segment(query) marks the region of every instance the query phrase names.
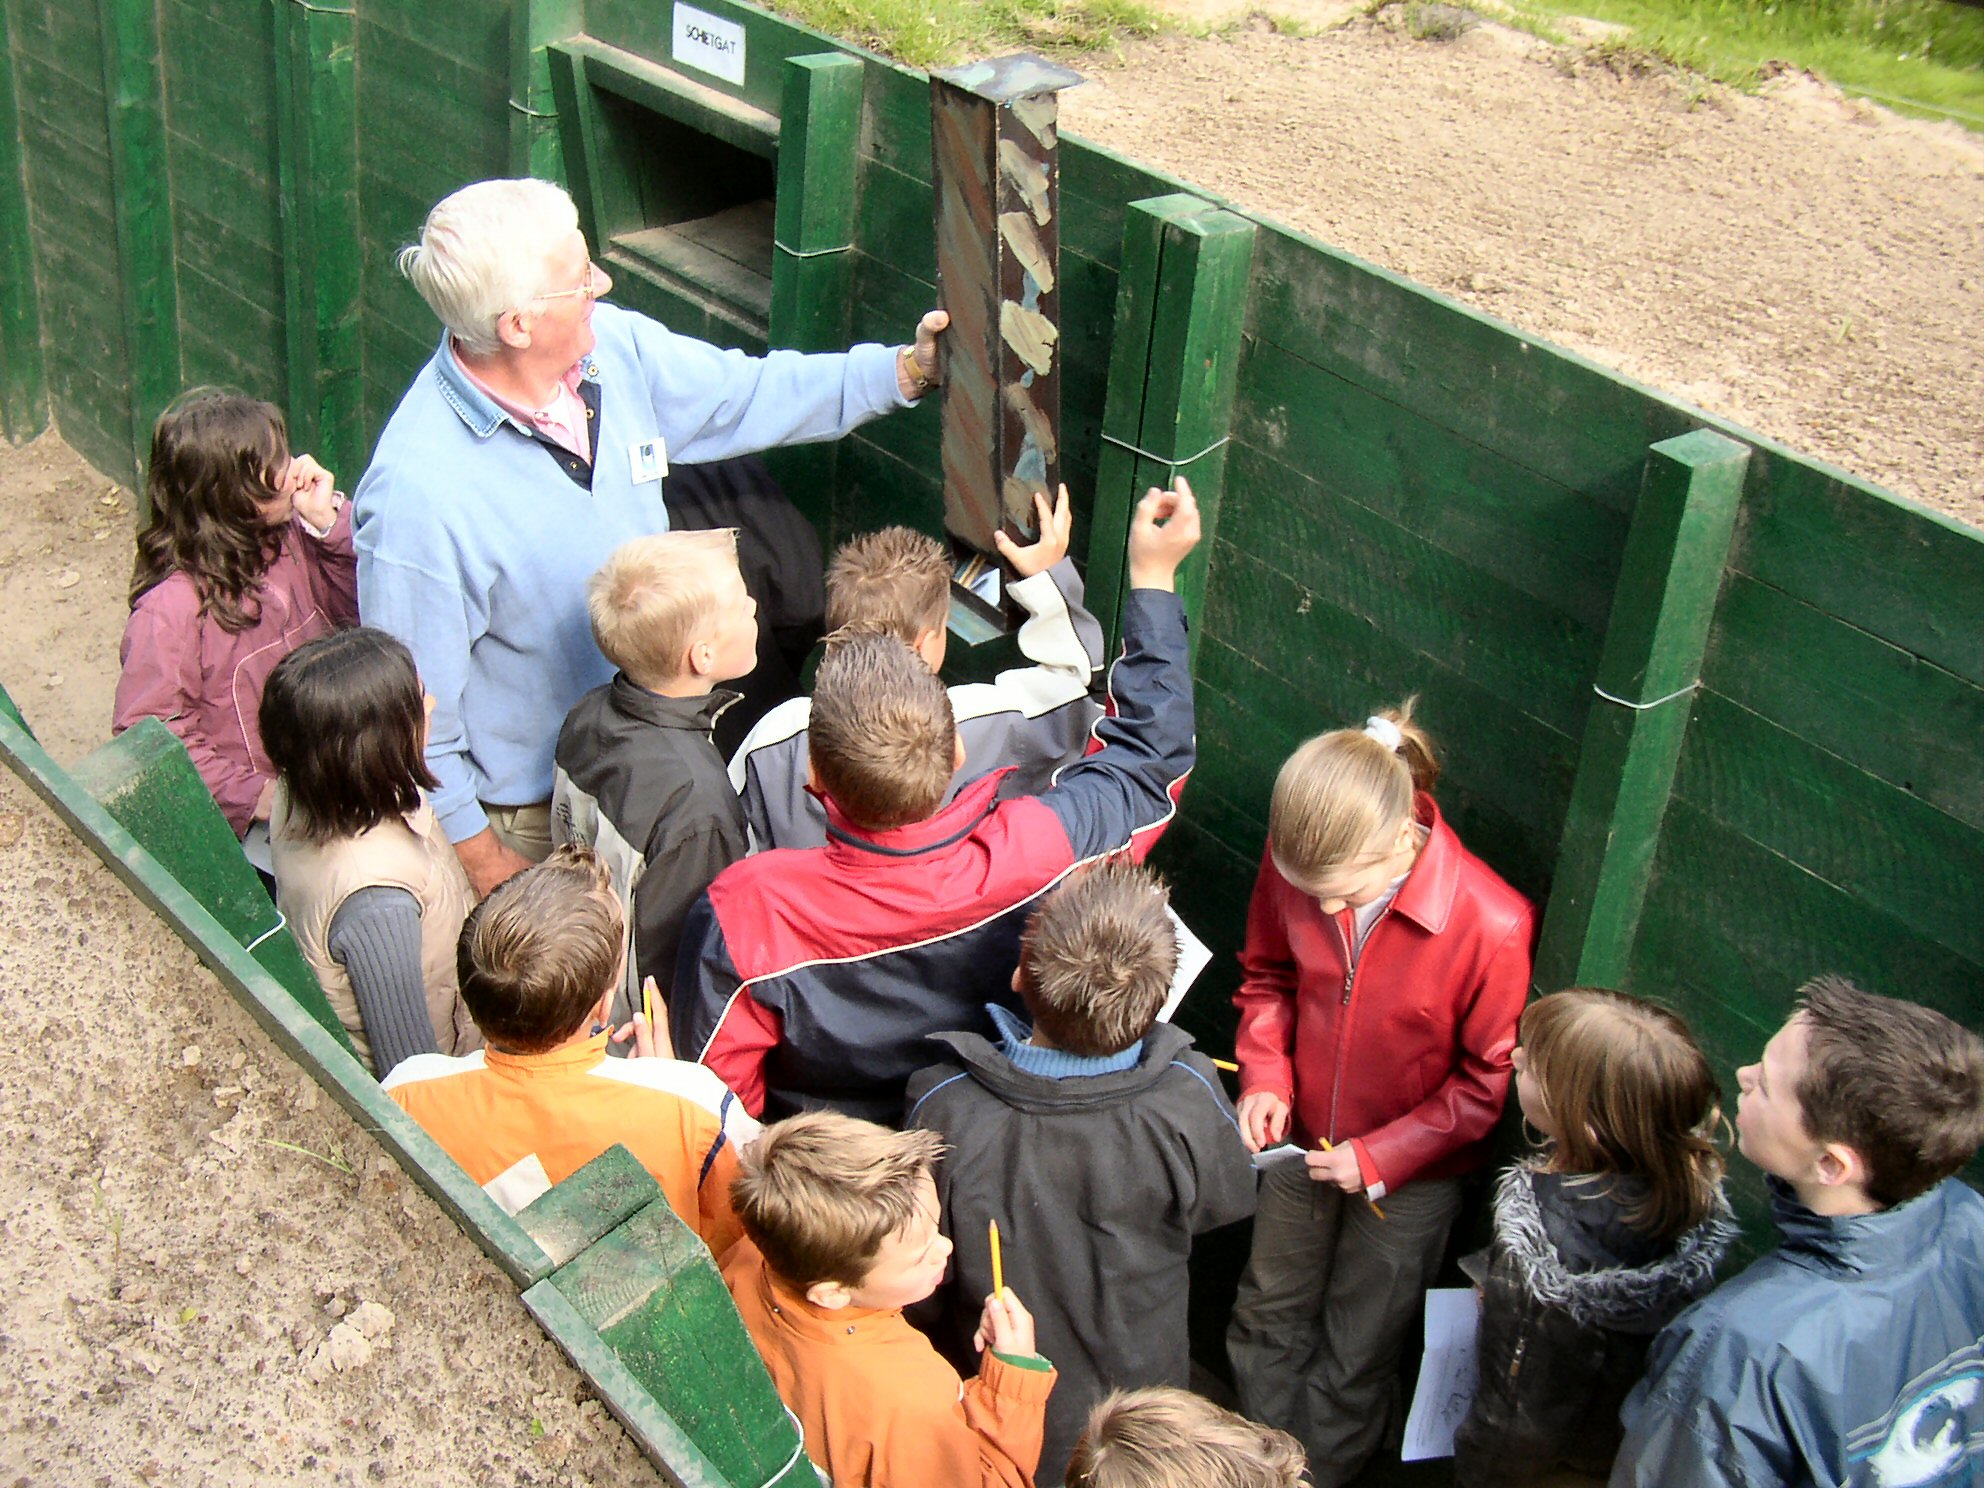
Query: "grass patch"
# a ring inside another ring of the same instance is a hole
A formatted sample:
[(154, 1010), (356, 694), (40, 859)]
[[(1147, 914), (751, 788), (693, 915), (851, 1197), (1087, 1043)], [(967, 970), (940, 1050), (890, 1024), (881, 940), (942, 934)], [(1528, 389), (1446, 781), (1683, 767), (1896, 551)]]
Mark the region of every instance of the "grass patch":
[(1159, 10), (1136, 0), (778, 0), (778, 9), (808, 25), (871, 48), (908, 65), (931, 69), (1024, 49), (1065, 54), (1109, 49), (1125, 39), (1149, 37), (1174, 26)]
[(1516, 11), (1539, 17), (1578, 16), (1632, 27), (1631, 45), (1739, 88), (1753, 88), (1773, 62), (1818, 72), (1843, 89), (1928, 116), (1951, 118), (1971, 129), (1984, 131), (1984, 8), (1954, 0), (1509, 0)]

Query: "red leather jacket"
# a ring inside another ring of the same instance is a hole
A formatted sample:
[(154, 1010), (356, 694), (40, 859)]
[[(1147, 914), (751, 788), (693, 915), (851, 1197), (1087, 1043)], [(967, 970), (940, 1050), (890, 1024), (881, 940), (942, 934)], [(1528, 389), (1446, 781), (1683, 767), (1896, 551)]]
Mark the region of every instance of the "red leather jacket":
[(1250, 905), (1242, 984), (1236, 995), (1241, 1091), (1273, 1091), (1293, 1106), (1292, 1140), (1305, 1147), (1351, 1140), (1373, 1198), (1418, 1178), (1453, 1176), (1484, 1165), (1487, 1139), (1507, 1099), (1517, 1021), (1528, 994), (1534, 928), (1532, 906), (1462, 845), (1428, 795), (1419, 795), (1414, 811), (1430, 835), (1414, 867), (1352, 965), (1353, 913), (1325, 916), (1316, 899), (1288, 883), (1265, 853)]

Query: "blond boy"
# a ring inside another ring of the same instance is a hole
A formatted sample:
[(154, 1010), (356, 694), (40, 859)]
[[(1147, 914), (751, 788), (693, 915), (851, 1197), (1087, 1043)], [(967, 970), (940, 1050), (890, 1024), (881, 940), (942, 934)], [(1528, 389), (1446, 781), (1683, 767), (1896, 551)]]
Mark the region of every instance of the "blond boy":
[(746, 1149), (732, 1192), (746, 1238), (725, 1257), (724, 1278), (782, 1397), (802, 1426), (808, 1455), (837, 1488), (1030, 1487), (1040, 1451), (1044, 1408), (1056, 1376), (1051, 1365), (1035, 1353), (1032, 1319), (1010, 1288), (985, 1299), (979, 1327), (980, 1366), (971, 1381), (961, 1377), (902, 1316), (901, 1309), (929, 1296), (942, 1280), (952, 1245), (941, 1234), (933, 1167), (944, 1149), (933, 1132), (898, 1132), (831, 1112), (814, 1112), (774, 1124)]
[(618, 547), (587, 585), (593, 639), (618, 670), (612, 681), (586, 694), (568, 716), (557, 742), (551, 815), (554, 841), (589, 845), (607, 861), (626, 916), (629, 939), (626, 986), (614, 1016), (623, 1022), (639, 1004), (639, 987), (650, 977), (664, 1001), (673, 981), (675, 955), (688, 908), (721, 870), (744, 856), (748, 846), (743, 814), (711, 735), (716, 720), (738, 695), (718, 685), (749, 673), (757, 655), (757, 610), (739, 571), (734, 530), (671, 532), (634, 539)]
[(1198, 1395), (1173, 1387), (1153, 1387), (1110, 1394), (1092, 1410), (1068, 1471), (1067, 1488), (1304, 1488), (1305, 1457), (1300, 1444), (1287, 1433), (1255, 1423)]
[[(1014, 575), (1010, 596), (1028, 615), (1016, 638), (1027, 666), (1004, 671), (989, 683), (960, 683), (948, 690), (966, 761), (950, 779), (945, 799), (993, 770), (1008, 769), (1007, 795), (1033, 794), (1047, 789), (1057, 768), (1082, 756), (1103, 706), (1092, 694), (1104, 644), (1100, 626), (1084, 607), (1082, 583), (1066, 556), (1072, 520), (1065, 486), (1055, 505), (1036, 495), (1040, 539), (1024, 547), (998, 533), (997, 542)], [(892, 527), (854, 537), (835, 551), (826, 573), (828, 631), (851, 626), (895, 636), (937, 673), (946, 661), (951, 563), (939, 541), (908, 528)], [(810, 698), (798, 697), (776, 707), (755, 725), (730, 762), (730, 780), (741, 796), (754, 844), (759, 847), (818, 847), (827, 841), (827, 819), (820, 801), (808, 790)]]

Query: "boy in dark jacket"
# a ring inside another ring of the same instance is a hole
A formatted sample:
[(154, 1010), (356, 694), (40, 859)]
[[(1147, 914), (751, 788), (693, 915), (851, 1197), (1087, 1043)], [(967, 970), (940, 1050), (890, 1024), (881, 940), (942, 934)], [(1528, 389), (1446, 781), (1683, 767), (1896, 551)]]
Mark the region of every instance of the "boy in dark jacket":
[(1167, 824), (1196, 753), (1185, 619), (1174, 589), (1176, 568), (1199, 539), (1198, 509), (1182, 479), (1172, 491), (1146, 493), (1130, 525), (1121, 655), (1110, 672), (1111, 710), (1095, 730), (1102, 748), (1061, 770), (1053, 786), (1041, 795), (999, 800), (1006, 772), (995, 770), (944, 801), (964, 753), (943, 682), (896, 636), (862, 634), (834, 644), (819, 670), (808, 729), (812, 782), (828, 812), (829, 840), (824, 847), (761, 852), (725, 870), (690, 912), (670, 1008), (675, 1048), (713, 1068), (755, 1115), (827, 1108), (887, 1124), (901, 1119), (905, 1081), (932, 1058), (927, 1036), (946, 1030), (993, 1031), (984, 1006), (1013, 1000), (1009, 982), (1024, 921), (1038, 896), (1084, 862), (1120, 853)]
[(1610, 1481), (1615, 1488), (1749, 1488), (1753, 1485), (1949, 1485), (1977, 1483), (1984, 1466), (1984, 1199), (1955, 1176), (1984, 1143), (1984, 1040), (1925, 1006), (1866, 994), (1839, 977), (1821, 977), (1803, 988), (1798, 1010), (1766, 1046), (1759, 1063), (1739, 1069), (1738, 1147), (1767, 1174), (1781, 1245), (1675, 1319), (1655, 1340), (1645, 1378), (1623, 1407), (1625, 1438)]
[(617, 1024), (641, 1007), (640, 982), (652, 977), (666, 999), (687, 909), (722, 869), (745, 856), (748, 844), (743, 814), (712, 736), (715, 721), (738, 697), (717, 684), (747, 675), (757, 662), (757, 608), (740, 574), (734, 530), (673, 531), (634, 539), (618, 547), (587, 585), (591, 627), (600, 651), (619, 669), (613, 680), (581, 697), (557, 738), (551, 815), (554, 842), (590, 846), (610, 867), (627, 925), (626, 985), (613, 1010)]
[(1005, 1276), (1033, 1305), (1042, 1350), (1057, 1361), (1062, 1378), (1048, 1404), (1042, 1478), (1058, 1482), (1091, 1408), (1112, 1389), (1188, 1384), (1187, 1267), (1193, 1235), (1252, 1214), (1256, 1184), (1247, 1149), (1213, 1067), (1179, 1029), (1155, 1021), (1175, 971), (1177, 946), (1162, 882), (1144, 868), (1114, 861), (1084, 869), (1045, 897), (1026, 930), (1013, 983), (1031, 1017), (1031, 1027), (1001, 1005), (990, 1006), (997, 1041), (972, 1033), (941, 1033), (957, 1060), (921, 1072), (909, 1082), (910, 1125), (942, 1133), (951, 1151), (937, 1171), (944, 1227), (954, 1246), (954, 1276), (930, 1317), (932, 1338), (957, 1368), (970, 1363), (977, 1316), (970, 1299), (992, 1290), (988, 1224), (997, 1221), (1006, 1240)]

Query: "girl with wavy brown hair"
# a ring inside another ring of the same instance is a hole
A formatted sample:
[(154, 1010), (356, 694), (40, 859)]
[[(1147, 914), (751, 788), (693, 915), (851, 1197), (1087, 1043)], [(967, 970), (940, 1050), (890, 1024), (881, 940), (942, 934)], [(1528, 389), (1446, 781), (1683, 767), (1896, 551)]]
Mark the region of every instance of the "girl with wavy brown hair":
[(113, 717), (114, 734), (149, 716), (158, 718), (179, 737), (237, 836), (267, 821), (275, 774), (261, 743), (258, 713), (264, 686), (275, 665), (299, 644), (357, 622), (356, 587), (350, 516), (330, 473), (309, 455), (291, 455), (283, 414), (271, 404), (218, 388), (196, 388), (176, 398), (155, 423), (147, 488), (153, 517), (140, 533)]

